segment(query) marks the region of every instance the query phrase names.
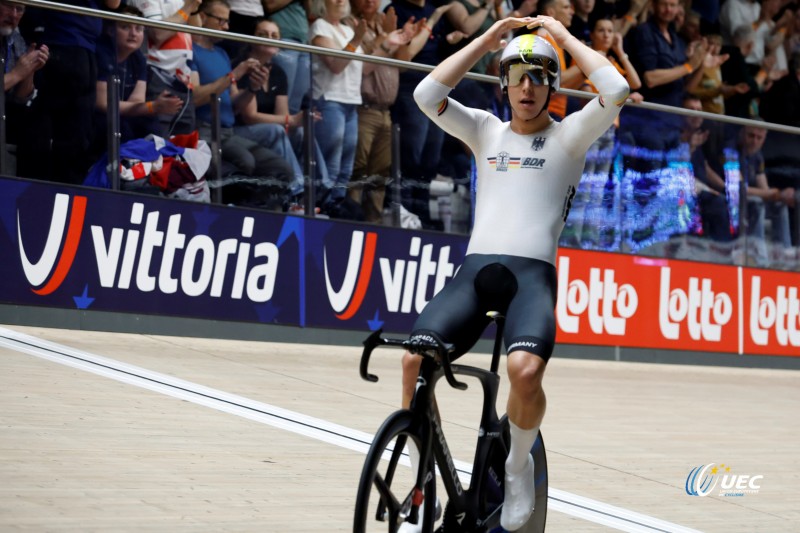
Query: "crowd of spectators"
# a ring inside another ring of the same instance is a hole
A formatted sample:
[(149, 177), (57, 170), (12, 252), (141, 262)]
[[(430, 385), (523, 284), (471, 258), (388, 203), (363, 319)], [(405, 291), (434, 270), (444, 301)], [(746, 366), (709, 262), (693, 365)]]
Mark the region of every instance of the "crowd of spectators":
[[(275, 47), (68, 14), (0, 0), (0, 32), (6, 46), (5, 76), (6, 124), (9, 142), (16, 146), (16, 171), (19, 176), (82, 184), (91, 165), (105, 152), (109, 86), (112, 76), (119, 78), (120, 141), (197, 133), (197, 142), (211, 143), (214, 120), (219, 120), (223, 166), (208, 170), (225, 203), (295, 211), (303, 205), (306, 146), (314, 146), (318, 208), (329, 216), (383, 223), (392, 163), (392, 125), (400, 127), (399, 167), (403, 178), (402, 202), (406, 220), (434, 230), (442, 227), (431, 213), (431, 185), (445, 174), (457, 184), (470, 181), (470, 153), (425, 117), (411, 96), (425, 72)], [(800, 2), (793, 0), (303, 0), (61, 0), (66, 4), (116, 11), (151, 19), (435, 66), (502, 17), (547, 14), (562, 22), (573, 35), (607, 56), (632, 86), (631, 100), (800, 127)], [(694, 234), (721, 243), (735, 241), (741, 234), (778, 248), (781, 256), (796, 256), (800, 175), (790, 162), (800, 154), (798, 136), (770, 134), (762, 127), (739, 128), (722, 122), (627, 105), (618, 122), (593, 145), (561, 244), (590, 248), (640, 250), (673, 234)], [(464, 79), (452, 95), (506, 119), (509, 111), (499, 88)], [(561, 88), (595, 90), (565, 52), (557, 48), (561, 64)], [(558, 121), (587, 100), (558, 93), (551, 98), (547, 110)], [(488, 53), (472, 71), (496, 75), (497, 56)], [(737, 154), (742, 186), (730, 179), (729, 149)], [(783, 165), (780, 183), (773, 183), (767, 162), (775, 159)], [(670, 201), (675, 210), (693, 209), (693, 216), (670, 217)], [(304, 142), (309, 118), (314, 126), (313, 142)], [(763, 247), (754, 252), (760, 262), (770, 260)], [(219, 98), (218, 110), (212, 111), (212, 96)], [(748, 200), (736, 206), (740, 191)]]

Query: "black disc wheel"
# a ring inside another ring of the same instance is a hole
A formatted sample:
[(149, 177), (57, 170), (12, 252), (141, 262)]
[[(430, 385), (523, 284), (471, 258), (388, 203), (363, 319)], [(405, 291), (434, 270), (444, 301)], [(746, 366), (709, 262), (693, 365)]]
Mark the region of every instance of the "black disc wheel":
[[(397, 532), (401, 525), (410, 519), (414, 489), (417, 473), (412, 471), (408, 455), (407, 446), (420, 447), (420, 435), (413, 421), (411, 411), (402, 410), (396, 412), (387, 419), (376, 434), (365, 461), (360, 480), (355, 505), (353, 533)], [(436, 480), (433, 462), (429, 461), (424, 487), (424, 504), (418, 518), (422, 525), (422, 533), (432, 533), (435, 520)]]
[[(510, 446), (510, 434), (507, 417), (503, 417), (501, 421), (502, 431), (502, 437), (491, 446), (484, 465), (485, 473), (477, 478), (482, 480), (478, 488), (480, 515), (486, 526), (479, 530), (491, 533), (498, 533), (504, 530), (498, 525), (504, 494), (505, 460)], [(548, 500), (548, 479), (546, 454), (541, 432), (539, 432), (530, 453), (534, 460), (535, 506), (534, 511), (526, 524), (517, 533), (541, 533), (545, 530)]]
[(546, 523), (548, 499), (548, 476), (546, 452), (541, 432), (539, 433), (531, 451), (534, 461), (535, 495), (535, 503), (534, 512), (527, 525), (526, 531), (533, 533), (539, 533), (544, 531)]

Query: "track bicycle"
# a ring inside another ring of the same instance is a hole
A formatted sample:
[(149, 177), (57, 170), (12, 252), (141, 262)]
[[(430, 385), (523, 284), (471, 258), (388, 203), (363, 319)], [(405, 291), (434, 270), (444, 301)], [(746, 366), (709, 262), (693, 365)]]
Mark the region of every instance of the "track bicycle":
[[(432, 533), (441, 509), (437, 508), (436, 487), (437, 466), (447, 495), (447, 502), (442, 523), (435, 532), (498, 533), (504, 531), (499, 523), (504, 496), (505, 462), (509, 450), (510, 436), (507, 416), (497, 417), (496, 402), (500, 377), (497, 372), (500, 356), (504, 318), (498, 313), (489, 313), (497, 328), (490, 370), (450, 362), (454, 347), (429, 334), (424, 340), (383, 339), (381, 330), (375, 331), (365, 340), (360, 365), (360, 376), (367, 381), (376, 382), (378, 377), (367, 372), (371, 353), (378, 346), (398, 346), (423, 356), (415, 393), (410, 408), (396, 411), (386, 419), (376, 434), (366, 458), (360, 479), (355, 506), (354, 533), (380, 531), (397, 532), (402, 523), (422, 524), (422, 533)], [(483, 393), (483, 405), (469, 487), (465, 489), (461, 482), (445, 437), (435, 401), (435, 385), (443, 376), (454, 389), (465, 390), (468, 385), (455, 379), (459, 374), (479, 379)], [(540, 432), (531, 450), (535, 467), (535, 508), (527, 524), (517, 531), (528, 533), (544, 531), (546, 521), (548, 482), (545, 447)], [(406, 444), (416, 446), (420, 454), (418, 473), (398, 465), (409, 465)]]

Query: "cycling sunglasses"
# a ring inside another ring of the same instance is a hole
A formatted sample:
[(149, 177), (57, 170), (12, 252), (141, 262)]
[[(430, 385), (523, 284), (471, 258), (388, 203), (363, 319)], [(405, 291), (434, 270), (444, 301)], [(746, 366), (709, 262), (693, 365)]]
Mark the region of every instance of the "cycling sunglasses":
[(516, 63), (509, 65), (506, 77), (507, 81), (506, 85), (514, 87), (518, 85), (522, 82), (523, 76), (527, 75), (534, 85), (539, 85), (548, 86), (552, 85), (551, 80), (555, 78), (556, 73), (545, 68), (549, 61), (544, 60), (544, 64)]

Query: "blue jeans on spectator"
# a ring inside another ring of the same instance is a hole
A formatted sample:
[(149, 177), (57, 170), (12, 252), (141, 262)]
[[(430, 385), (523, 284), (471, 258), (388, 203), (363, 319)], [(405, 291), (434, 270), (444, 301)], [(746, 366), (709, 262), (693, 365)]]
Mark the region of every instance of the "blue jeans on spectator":
[(425, 223), (429, 218), (429, 184), (436, 176), (445, 136), (444, 131), (433, 123), (419, 108), (413, 98), (413, 94), (401, 89), (392, 110), (392, 121), (400, 125), (401, 144), (400, 148), (401, 170), (403, 178), (402, 196), (403, 202), (408, 209), (419, 216)]
[(769, 260), (766, 244), (767, 238), (765, 224), (766, 218), (770, 219), (772, 226), (770, 240), (784, 249), (791, 249), (792, 245), (788, 207), (783, 202), (765, 202), (761, 198), (753, 196), (747, 199), (748, 236), (756, 239), (755, 247), (756, 257), (760, 264), (767, 264)]
[[(313, 143), (314, 157), (316, 173), (314, 177), (314, 186), (318, 191), (317, 196), (323, 192), (320, 188), (322, 183), (330, 183), (324, 158), (318, 142), (315, 137)], [(305, 172), (306, 164), (305, 128), (295, 128), (289, 134), (290, 140), (301, 167)]]
[(291, 144), (290, 138), (286, 135), (284, 127), (278, 124), (259, 123), (261, 124), (256, 124), (237, 126), (234, 129), (236, 135), (255, 141), (261, 146), (265, 147), (281, 155), (291, 167), (293, 171), (294, 177), (293, 181), (289, 184), (291, 195), (298, 195), (303, 192), (304, 184), (304, 179), (302, 170)]
[[(281, 49), (279, 53), (273, 57), (272, 61), (285, 71), (288, 82), (289, 112), (294, 115), (301, 110), (303, 100), (310, 88), (310, 75), (311, 68), (310, 55), (307, 53), (286, 49)], [(297, 41), (286, 40), (292, 42)]]
[(358, 134), (358, 120), (357, 105), (330, 101), (321, 98), (317, 103), (317, 109), (322, 113), (322, 119), (316, 124), (315, 133), (317, 142), (322, 152), (328, 176), (327, 182), (323, 182), (323, 186), (330, 191), (328, 200), (339, 200), (345, 197), (349, 181), (353, 170)]

